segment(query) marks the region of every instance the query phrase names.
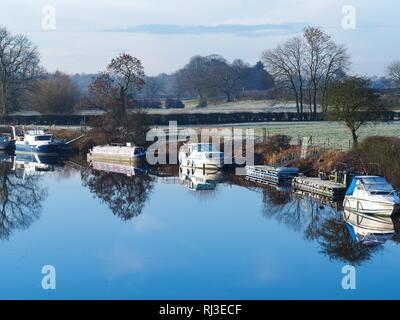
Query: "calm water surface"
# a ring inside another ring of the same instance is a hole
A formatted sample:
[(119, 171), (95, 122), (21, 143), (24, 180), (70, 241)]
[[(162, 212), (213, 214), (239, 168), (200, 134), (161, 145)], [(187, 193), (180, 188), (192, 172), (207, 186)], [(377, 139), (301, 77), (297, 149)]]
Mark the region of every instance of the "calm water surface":
[[(251, 299), (366, 298), (400, 298), (400, 248), (396, 220), (374, 222), (375, 231), (392, 229), (393, 233), (385, 236), (368, 237), (369, 219), (361, 219), (360, 227), (368, 233), (356, 238), (343, 217), (343, 212), (315, 200), (272, 188), (260, 188), (237, 184), (228, 177), (211, 176), (216, 182), (209, 181), (204, 184), (187, 176), (163, 178), (137, 171), (126, 174), (109, 172), (128, 168), (98, 166), (98, 170), (87, 168), (68, 162), (49, 171), (46, 165), (32, 164), (33, 160), (6, 158), (0, 166), (1, 187), (0, 256), (0, 299)], [(349, 263), (357, 267), (357, 290), (343, 290), (341, 284), (343, 276), (341, 269)], [(57, 273), (56, 290), (43, 290), (41, 269), (45, 265), (54, 265)], [(351, 222), (354, 217), (346, 216)]]

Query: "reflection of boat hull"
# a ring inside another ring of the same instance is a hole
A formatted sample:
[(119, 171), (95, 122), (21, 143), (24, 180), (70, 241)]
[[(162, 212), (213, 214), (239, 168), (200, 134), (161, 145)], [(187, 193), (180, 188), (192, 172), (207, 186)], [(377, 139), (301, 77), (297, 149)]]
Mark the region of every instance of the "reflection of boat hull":
[(98, 161), (92, 161), (91, 164), (92, 168), (96, 170), (100, 171), (123, 174), (127, 176), (139, 176), (144, 175), (146, 171), (145, 170), (140, 168), (136, 168), (132, 166), (120, 164), (110, 163)]
[(212, 170), (209, 169), (207, 170), (192, 169), (184, 166), (180, 166), (180, 170), (179, 177), (181, 182), (190, 190), (195, 191), (214, 190), (218, 183), (222, 181), (222, 176), (221, 171), (215, 170), (215, 168)]
[(15, 166), (16, 170), (19, 170), (25, 174), (33, 174), (37, 173), (44, 172), (54, 171), (54, 164), (59, 161), (59, 157), (43, 156), (38, 154), (32, 153), (24, 153), (22, 154), (16, 154), (15, 159)]
[(53, 144), (37, 145), (33, 145), (22, 143), (16, 143), (16, 153), (25, 153), (46, 154), (58, 154), (60, 151), (61, 144)]
[(365, 214), (371, 214), (385, 216), (391, 216), (399, 212), (400, 208), (400, 204), (393, 202), (375, 201), (371, 201), (350, 196), (346, 196), (344, 201), (344, 205), (345, 209), (356, 211)]
[(347, 226), (352, 237), (355, 241), (370, 242), (384, 242), (392, 238), (395, 232), (395, 228), (394, 223), (391, 217), (378, 216), (365, 214), (355, 211), (344, 209), (344, 218), (347, 224)]

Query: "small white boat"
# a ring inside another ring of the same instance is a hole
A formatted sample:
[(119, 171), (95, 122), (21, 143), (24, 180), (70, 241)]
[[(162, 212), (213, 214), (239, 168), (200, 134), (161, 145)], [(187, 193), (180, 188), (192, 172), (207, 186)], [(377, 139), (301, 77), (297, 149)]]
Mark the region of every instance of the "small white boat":
[(390, 216), (398, 212), (400, 208), (400, 199), (397, 193), (389, 182), (384, 177), (376, 176), (355, 176), (353, 179), (351, 184), (346, 192), (344, 203), (344, 208), (350, 210), (356, 211), (360, 213)]
[(136, 161), (145, 157), (146, 153), (144, 147), (135, 146), (129, 143), (125, 144), (127, 145), (116, 144), (101, 146), (96, 146), (91, 149), (88, 154), (88, 160), (103, 160), (132, 163)]
[(178, 158), (180, 166), (185, 167), (207, 169), (222, 169), (224, 165), (224, 153), (219, 151), (216, 145), (209, 143), (190, 143), (188, 144), (184, 144), (179, 150)]

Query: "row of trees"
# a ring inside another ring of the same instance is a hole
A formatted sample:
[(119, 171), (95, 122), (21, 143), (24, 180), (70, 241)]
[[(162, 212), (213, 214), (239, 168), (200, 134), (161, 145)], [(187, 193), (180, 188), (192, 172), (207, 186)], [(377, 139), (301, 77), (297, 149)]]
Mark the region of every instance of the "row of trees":
[[(101, 109), (110, 108), (124, 114), (126, 109), (134, 106), (134, 100), (141, 100), (152, 101), (164, 96), (175, 99), (199, 97), (199, 106), (206, 106), (208, 98), (223, 97), (229, 102), (237, 97), (245, 90), (265, 90), (274, 86), (274, 79), (265, 69), (261, 61), (252, 67), (240, 60), (229, 62), (220, 55), (198, 56), (191, 58), (189, 63), (181, 69), (170, 75), (162, 74), (156, 77), (146, 77), (140, 60), (127, 54), (123, 54), (113, 59), (104, 72), (93, 76), (91, 82), (85, 90), (81, 90), (70, 76), (58, 71), (51, 74), (46, 72), (40, 65), (40, 56), (37, 48), (24, 35), (14, 35), (4, 28), (0, 28), (0, 112), (3, 116), (11, 112), (26, 109), (34, 110), (43, 113), (71, 113), (75, 108), (84, 107), (89, 107)], [(115, 103), (119, 107), (112, 107)]]
[(304, 30), (303, 35), (293, 37), (280, 44), (274, 49), (266, 50), (262, 55), (262, 59), (267, 68), (274, 78), (278, 86), (291, 92), (296, 102), (297, 112), (301, 114), (306, 111), (306, 106), (308, 105), (309, 112), (317, 113), (319, 104), (323, 112), (327, 111), (328, 88), (332, 82), (344, 78), (350, 64), (349, 56), (345, 47), (334, 42), (331, 37), (318, 28), (309, 27)]
[(264, 68), (263, 64), (260, 62), (253, 67), (249, 66), (239, 59), (235, 60), (230, 64), (226, 59), (219, 55), (210, 55), (208, 56), (195, 56), (191, 58), (189, 63), (175, 73), (175, 81), (174, 86), (178, 97), (185, 96), (197, 96), (199, 100), (199, 106), (203, 107), (207, 105), (207, 98), (214, 97), (224, 96), (226, 101), (230, 102), (235, 98), (239, 96), (242, 91), (247, 90), (265, 90), (273, 87), (274, 81), (272, 77)]

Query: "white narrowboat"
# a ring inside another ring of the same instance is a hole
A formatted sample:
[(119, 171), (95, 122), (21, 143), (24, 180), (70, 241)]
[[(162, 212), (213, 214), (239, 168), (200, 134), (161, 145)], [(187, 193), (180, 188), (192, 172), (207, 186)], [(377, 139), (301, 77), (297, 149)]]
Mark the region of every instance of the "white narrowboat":
[(115, 144), (108, 145), (102, 146), (94, 146), (89, 152), (87, 156), (90, 161), (94, 160), (113, 161), (127, 163), (132, 163), (144, 158), (146, 154), (144, 147), (135, 146), (130, 143), (125, 144), (127, 145)]

